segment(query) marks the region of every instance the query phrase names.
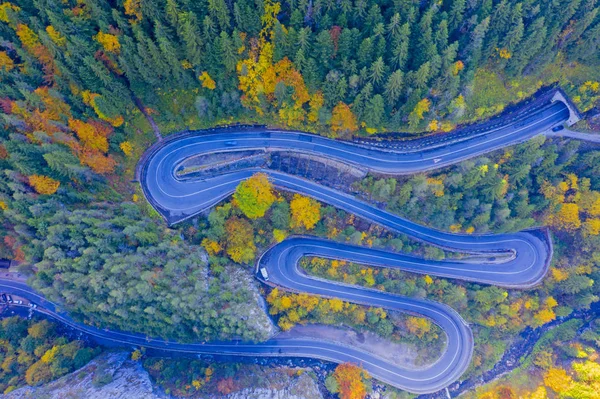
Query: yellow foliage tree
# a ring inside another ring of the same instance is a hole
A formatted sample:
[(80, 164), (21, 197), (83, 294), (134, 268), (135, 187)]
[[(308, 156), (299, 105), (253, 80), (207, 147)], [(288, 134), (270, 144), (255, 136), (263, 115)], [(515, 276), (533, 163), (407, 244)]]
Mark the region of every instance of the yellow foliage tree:
[(553, 320), (557, 317), (556, 316), (553, 310), (548, 308), (543, 308), (534, 315), (534, 317), (537, 326), (540, 326)]
[(53, 42), (59, 46), (59, 47), (63, 47), (66, 43), (66, 38), (59, 33), (52, 25), (50, 25), (46, 27), (46, 31)]
[(237, 206), (249, 219), (255, 219), (264, 216), (266, 212), (272, 205), (276, 198), (273, 191), (273, 187), (267, 175), (263, 173), (257, 173), (248, 179), (240, 183), (237, 187), (233, 197)]
[(543, 386), (539, 386), (536, 390), (529, 395), (529, 399), (546, 399), (547, 397), (547, 391), (545, 387)]
[(16, 12), (20, 11), (20, 7), (14, 5), (8, 2), (3, 2), (5, 3), (0, 4), (0, 21), (7, 23), (11, 22), (8, 16), (8, 12), (13, 11), (11, 12)]
[(417, 317), (409, 316), (406, 321), (406, 326), (409, 332), (416, 335), (420, 338), (424, 338), (422, 337), (431, 330), (432, 325), (428, 318)]
[(0, 51), (0, 69), (4, 69), (5, 71), (10, 72), (14, 67), (14, 61), (10, 58), (6, 52), (2, 51)]
[(120, 44), (117, 36), (109, 33), (98, 32), (98, 34), (93, 38), (101, 45), (105, 51), (117, 54), (120, 52)]
[(319, 91), (312, 95), (309, 102), (310, 110), (308, 116), (308, 121), (315, 123), (319, 120), (319, 112), (324, 104), (324, 99), (323, 94)]
[(424, 119), (424, 114), (429, 111), (431, 105), (431, 101), (426, 98), (419, 101), (408, 117), (409, 123), (412, 127), (416, 127), (420, 121)]
[(583, 226), (584, 234), (589, 235), (595, 236), (600, 234), (600, 219), (596, 218), (590, 218), (585, 221)]
[(329, 300), (329, 304), (332, 311), (337, 312), (341, 312), (343, 309), (343, 305), (344, 305), (343, 301), (337, 298), (334, 298)]
[(123, 4), (124, 9), (125, 11), (125, 15), (127, 15), (133, 17), (132, 22), (136, 22), (141, 21), (142, 17), (140, 0), (125, 0)]
[(210, 90), (214, 90), (216, 87), (216, 82), (212, 79), (208, 73), (209, 72), (204, 71), (199, 77), (199, 79), (202, 83), (202, 87), (208, 88)]
[(320, 211), (322, 206), (314, 199), (297, 194), (295, 194), (290, 204), (291, 217), (290, 222), (290, 228), (303, 227), (308, 230), (311, 230), (317, 224), (321, 217)]
[(55, 358), (59, 350), (59, 346), (53, 346), (51, 349), (47, 350), (44, 354), (40, 359), (41, 362), (46, 363), (51, 363)]
[[(251, 49), (249, 57), (239, 62), (236, 67), (239, 83), (239, 89), (243, 92), (242, 101), (243, 105), (254, 110), (260, 115), (264, 114), (262, 99), (266, 98), (271, 104), (280, 107), (277, 115), (288, 125), (293, 126), (305, 119), (306, 112), (303, 106), (311, 99), (301, 74), (287, 57), (275, 63), (273, 59), (273, 46), (272, 41), (274, 34), (274, 29), (280, 8), (280, 3), (267, 0), (264, 3), (264, 12), (261, 17), (262, 27), (257, 45)], [(293, 104), (284, 103), (278, 105), (274, 90), (280, 82), (293, 89)]]
[(573, 382), (572, 378), (567, 374), (565, 370), (558, 368), (550, 368), (544, 377), (544, 382), (547, 387), (560, 394), (568, 390)]
[(197, 390), (199, 390), (204, 384), (205, 383), (201, 380), (193, 380), (192, 382), (192, 386)]
[(438, 121), (437, 120), (433, 120), (431, 121), (430, 121), (427, 128), (429, 129), (427, 130), (434, 132), (439, 130), (440, 129), (440, 125)]
[(572, 365), (573, 370), (576, 372), (579, 379), (588, 382), (600, 382), (600, 364), (592, 361), (587, 361), (583, 362), (574, 362)]
[(201, 246), (206, 250), (209, 255), (215, 255), (221, 252), (222, 248), (220, 244), (217, 242), (208, 238), (204, 238), (201, 243)]
[(60, 185), (60, 182), (53, 179), (49, 177), (40, 175), (33, 175), (28, 177), (29, 183), (34, 189), (37, 193), (45, 195), (50, 195), (55, 193), (58, 189)]
[(49, 364), (41, 361), (38, 361), (32, 365), (28, 368), (25, 374), (25, 379), (28, 385), (35, 386), (48, 382), (52, 379), (52, 372)]
[(579, 208), (577, 204), (573, 203), (563, 203), (560, 207), (559, 211), (551, 217), (552, 225), (559, 229), (568, 231), (572, 232), (581, 227), (581, 221), (579, 217)]
[(136, 350), (133, 351), (131, 355), (131, 359), (134, 361), (137, 361), (141, 359), (142, 357), (142, 353), (141, 351), (136, 349)]
[(560, 282), (565, 280), (569, 277), (569, 273), (563, 269), (559, 269), (555, 267), (551, 269), (551, 272), (552, 276), (556, 282)]
[(278, 229), (274, 229), (273, 232), (273, 237), (277, 243), (281, 242), (286, 238), (287, 234), (287, 232), (283, 230)]
[(254, 260), (256, 248), (254, 241), (254, 236), (252, 227), (247, 220), (234, 217), (232, 217), (225, 222), (225, 228), (227, 235), (227, 240), (226, 251), (231, 259), (238, 263), (248, 263)]
[(133, 147), (131, 143), (128, 141), (123, 141), (119, 146), (125, 155), (129, 156), (131, 155), (133, 151)]
[(513, 56), (512, 55), (507, 49), (503, 48), (501, 49), (497, 49), (499, 57), (503, 59), (509, 59)]

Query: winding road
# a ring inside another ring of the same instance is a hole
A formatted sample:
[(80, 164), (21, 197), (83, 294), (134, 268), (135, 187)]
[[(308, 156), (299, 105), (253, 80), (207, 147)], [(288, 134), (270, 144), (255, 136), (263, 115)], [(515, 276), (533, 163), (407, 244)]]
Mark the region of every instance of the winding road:
[(289, 290), (336, 298), (351, 302), (421, 315), (429, 318), (442, 328), (447, 336), (447, 348), (437, 361), (427, 369), (413, 370), (400, 367), (363, 350), (317, 339), (273, 339), (263, 343), (215, 342), (204, 344), (184, 344), (147, 338), (138, 334), (101, 330), (78, 324), (24, 284), (0, 279), (0, 289), (31, 299), (44, 308), (47, 313), (74, 327), (101, 338), (123, 343), (173, 351), (252, 356), (303, 356), (338, 362), (358, 363), (377, 379), (414, 393), (436, 392), (458, 379), (469, 366), (473, 349), (472, 330), (457, 312), (443, 304), (320, 279), (306, 275), (297, 266), (303, 256), (316, 256), (334, 259), (344, 259), (359, 263), (515, 288), (527, 288), (539, 283), (544, 276), (552, 256), (551, 242), (545, 231), (539, 230), (497, 235), (473, 235), (451, 234), (426, 227), (379, 209), (352, 196), (299, 177), (268, 169), (250, 168), (215, 174), (194, 174), (193, 178), (177, 175), (182, 163), (194, 156), (224, 152), (253, 150), (294, 152), (332, 159), (385, 174), (409, 174), (441, 167), (527, 140), (565, 122), (569, 116), (569, 110), (562, 102), (555, 102), (508, 124), (489, 129), (443, 146), (429, 146), (410, 152), (392, 152), (302, 133), (267, 130), (250, 130), (192, 133), (178, 136), (154, 145), (141, 160), (140, 181), (146, 197), (170, 224), (177, 223), (210, 207), (232, 194), (239, 182), (259, 171), (267, 173), (276, 188), (302, 193), (376, 223), (390, 230), (405, 234), (427, 243), (453, 251), (496, 257), (496, 261), (462, 262), (457, 260), (441, 261), (426, 260), (399, 253), (351, 245), (310, 237), (291, 237), (272, 247), (261, 256), (257, 266), (268, 269), (269, 283)]

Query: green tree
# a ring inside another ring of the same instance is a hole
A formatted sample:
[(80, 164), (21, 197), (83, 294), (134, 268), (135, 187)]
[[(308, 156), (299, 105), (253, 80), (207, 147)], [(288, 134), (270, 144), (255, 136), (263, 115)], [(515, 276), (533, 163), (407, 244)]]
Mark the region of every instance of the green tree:
[(237, 187), (233, 196), (236, 204), (240, 209), (248, 218), (253, 219), (263, 217), (276, 199), (275, 195), (273, 191), (273, 187), (267, 175), (263, 173), (257, 173), (248, 179), (241, 182)]

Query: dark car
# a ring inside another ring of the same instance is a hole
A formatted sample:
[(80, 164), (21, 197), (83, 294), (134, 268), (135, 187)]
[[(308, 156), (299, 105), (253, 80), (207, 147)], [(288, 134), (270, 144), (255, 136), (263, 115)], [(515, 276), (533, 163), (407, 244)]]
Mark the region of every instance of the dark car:
[(560, 131), (564, 129), (564, 126), (562, 125), (558, 125), (560, 126), (556, 126), (552, 128), (553, 133), (554, 132), (556, 132)]

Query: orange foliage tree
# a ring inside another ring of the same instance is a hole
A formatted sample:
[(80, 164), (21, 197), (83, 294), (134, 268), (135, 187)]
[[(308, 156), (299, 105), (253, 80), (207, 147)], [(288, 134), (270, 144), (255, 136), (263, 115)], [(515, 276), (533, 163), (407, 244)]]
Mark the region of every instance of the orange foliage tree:
[(357, 120), (355, 116), (348, 105), (340, 101), (333, 109), (330, 124), (335, 137), (342, 135), (349, 134), (355, 132), (358, 128)]
[(84, 145), (87, 148), (100, 151), (104, 153), (108, 152), (108, 142), (106, 136), (111, 132), (102, 128), (102, 125), (95, 123), (87, 123), (80, 120), (70, 118), (68, 122), (70, 128), (74, 130), (78, 137)]
[(231, 393), (235, 390), (235, 384), (233, 380), (234, 379), (230, 377), (228, 378), (222, 379), (218, 381), (217, 386), (217, 391), (223, 395), (227, 395)]
[(97, 151), (92, 150), (88, 149), (84, 149), (80, 151), (76, 151), (82, 164), (89, 166), (93, 171), (99, 174), (109, 174), (113, 172), (116, 165), (116, 161), (111, 157), (103, 154)]
[(54, 82), (54, 76), (60, 75), (56, 67), (51, 53), (46, 47), (42, 45), (37, 34), (26, 25), (24, 24), (18, 24), (16, 27), (16, 33), (24, 47), (28, 52), (38, 59), (38, 61), (42, 64), (44, 73), (44, 79), (48, 82)]
[(34, 189), (37, 193), (45, 195), (50, 195), (55, 193), (58, 189), (60, 185), (60, 182), (46, 176), (37, 175), (29, 176), (29, 183)]
[(336, 367), (333, 375), (338, 385), (338, 392), (341, 399), (363, 399), (366, 395), (366, 381), (370, 379), (369, 374), (361, 368), (355, 365), (348, 363), (343, 363)]
[[(287, 57), (275, 63), (273, 57), (273, 45), (269, 39), (273, 37), (273, 29), (277, 21), (277, 17), (281, 4), (268, 0), (263, 3), (265, 11), (261, 19), (263, 27), (260, 33), (258, 41), (250, 51), (249, 57), (239, 62), (236, 67), (239, 81), (239, 89), (243, 92), (242, 103), (247, 107), (253, 109), (261, 116), (264, 112), (262, 100), (263, 95), (271, 105), (275, 105), (279, 107), (278, 115), (283, 122), (289, 126), (293, 126), (306, 119), (306, 111), (303, 106), (312, 100), (301, 74)], [(275, 95), (276, 87), (281, 83), (292, 89), (292, 102), (284, 101), (278, 103)]]

